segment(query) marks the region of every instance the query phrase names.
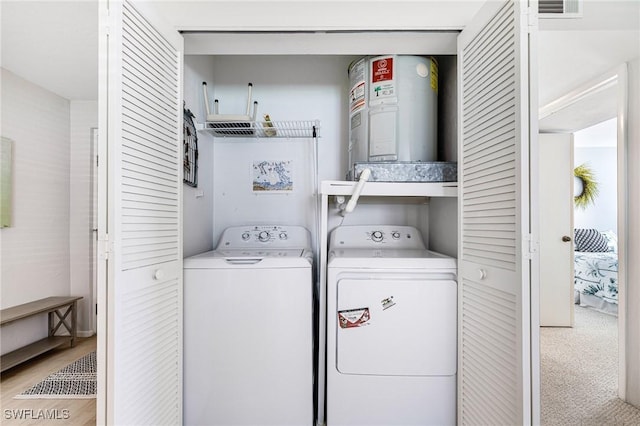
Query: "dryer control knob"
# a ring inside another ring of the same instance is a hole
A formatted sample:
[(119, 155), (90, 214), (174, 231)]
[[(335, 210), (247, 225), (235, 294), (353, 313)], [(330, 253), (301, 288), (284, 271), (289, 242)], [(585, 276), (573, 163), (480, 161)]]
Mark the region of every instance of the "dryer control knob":
[(265, 231), (261, 231), (258, 235), (258, 237), (259, 241), (264, 242), (269, 241), (270, 237), (270, 236), (269, 232)]
[(247, 232), (244, 232), (241, 237), (243, 241), (249, 240), (250, 236), (251, 235)]
[(282, 240), (286, 240), (288, 237), (286, 233), (285, 232), (281, 232), (279, 235), (279, 238)]
[(373, 231), (371, 235), (371, 239), (375, 242), (381, 242), (383, 239), (383, 233), (380, 231)]
[(401, 236), (399, 232), (395, 231), (392, 234), (392, 238), (396, 240), (401, 238), (399, 237)]

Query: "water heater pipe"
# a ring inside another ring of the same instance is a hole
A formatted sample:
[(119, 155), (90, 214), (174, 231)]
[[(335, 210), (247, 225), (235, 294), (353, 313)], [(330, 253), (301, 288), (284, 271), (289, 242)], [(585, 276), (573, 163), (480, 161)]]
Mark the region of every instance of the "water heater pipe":
[(355, 208), (357, 204), (359, 198), (364, 185), (369, 178), (371, 174), (371, 170), (369, 168), (365, 168), (361, 173), (358, 181), (350, 198), (345, 207), (341, 212), (342, 216), (352, 212)]

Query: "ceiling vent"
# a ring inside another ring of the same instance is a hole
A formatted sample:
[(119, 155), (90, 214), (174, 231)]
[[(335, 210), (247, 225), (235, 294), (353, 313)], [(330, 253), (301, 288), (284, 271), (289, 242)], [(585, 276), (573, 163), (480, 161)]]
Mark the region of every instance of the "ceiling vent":
[(539, 18), (578, 18), (582, 17), (582, 4), (583, 0), (539, 0), (538, 5)]

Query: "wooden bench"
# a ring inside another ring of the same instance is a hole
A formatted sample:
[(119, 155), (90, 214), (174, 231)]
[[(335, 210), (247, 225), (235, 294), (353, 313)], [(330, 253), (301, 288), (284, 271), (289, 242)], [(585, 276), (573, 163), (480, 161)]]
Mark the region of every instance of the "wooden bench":
[[(52, 349), (68, 343), (73, 347), (77, 333), (77, 303), (83, 297), (71, 296), (67, 297), (50, 297), (0, 310), (0, 327), (21, 319), (44, 313), (48, 313), (48, 337), (3, 355), (0, 361), (0, 367), (2, 372)], [(63, 326), (68, 332), (70, 336), (56, 336), (55, 334)]]

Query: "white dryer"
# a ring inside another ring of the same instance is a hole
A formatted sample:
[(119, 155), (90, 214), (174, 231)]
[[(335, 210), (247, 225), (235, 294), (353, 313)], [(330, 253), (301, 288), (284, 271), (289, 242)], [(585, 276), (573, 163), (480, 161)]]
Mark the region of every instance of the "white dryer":
[(457, 303), (456, 262), (454, 258), (426, 250), (418, 229), (406, 226), (340, 226), (331, 233), (327, 277), (327, 425), (456, 425), (456, 321)]
[(294, 226), (241, 226), (224, 230), (216, 250), (184, 259), (184, 425), (311, 425), (313, 421), (313, 332), (312, 309), (313, 300), (312, 255), (309, 232), (305, 228)]

